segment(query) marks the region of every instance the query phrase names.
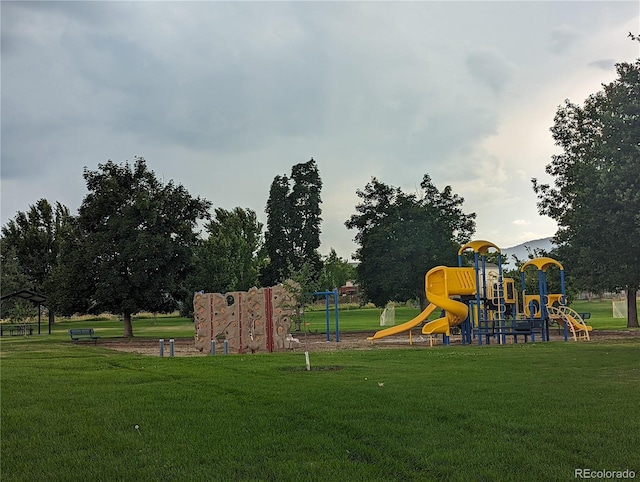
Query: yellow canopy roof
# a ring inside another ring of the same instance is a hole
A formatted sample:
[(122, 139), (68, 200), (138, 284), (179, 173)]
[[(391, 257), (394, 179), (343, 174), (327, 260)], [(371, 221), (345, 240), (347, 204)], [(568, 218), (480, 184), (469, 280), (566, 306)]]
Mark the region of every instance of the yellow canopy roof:
[(561, 263), (551, 258), (547, 257), (539, 257), (541, 258), (536, 258), (528, 261), (522, 266), (520, 270), (523, 271), (529, 266), (534, 266), (540, 271), (545, 272), (549, 266), (556, 265), (559, 269), (564, 270), (564, 269)]
[(462, 254), (465, 250), (470, 249), (482, 255), (486, 254), (489, 248), (494, 248), (499, 253), (501, 252), (500, 248), (494, 244), (488, 241), (482, 240), (476, 240), (468, 243), (461, 247), (458, 252), (458, 255)]

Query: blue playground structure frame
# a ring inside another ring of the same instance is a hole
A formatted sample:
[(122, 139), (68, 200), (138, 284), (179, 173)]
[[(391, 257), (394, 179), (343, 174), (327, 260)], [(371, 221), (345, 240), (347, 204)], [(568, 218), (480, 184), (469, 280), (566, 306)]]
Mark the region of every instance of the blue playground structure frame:
[(314, 292), (313, 295), (318, 296), (325, 296), (326, 325), (326, 341), (329, 342), (331, 341), (330, 327), (330, 304), (329, 297), (333, 296), (334, 303), (335, 307), (334, 310), (335, 326), (336, 342), (340, 342), (339, 329), (339, 297), (337, 288), (332, 290)]

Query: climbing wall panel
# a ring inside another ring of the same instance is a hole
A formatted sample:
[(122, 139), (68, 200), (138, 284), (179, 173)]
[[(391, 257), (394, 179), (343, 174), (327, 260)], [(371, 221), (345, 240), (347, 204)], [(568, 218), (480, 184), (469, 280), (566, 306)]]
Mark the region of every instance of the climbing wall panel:
[(216, 351), (223, 350), (224, 342), (228, 343), (228, 352), (237, 353), (283, 350), (290, 346), (284, 341), (291, 329), (291, 316), (295, 307), (294, 297), (281, 285), (269, 288), (251, 288), (248, 292), (208, 293), (194, 293), (195, 346), (201, 351), (208, 350), (213, 339), (216, 344)]

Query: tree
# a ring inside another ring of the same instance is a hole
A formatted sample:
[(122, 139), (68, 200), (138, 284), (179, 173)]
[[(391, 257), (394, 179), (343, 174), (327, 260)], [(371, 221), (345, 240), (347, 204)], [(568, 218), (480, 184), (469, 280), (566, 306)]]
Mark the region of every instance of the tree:
[(271, 184), (269, 196), (266, 207), (267, 221), (267, 229), (265, 234), (264, 255), (269, 260), (261, 271), (261, 281), (264, 286), (270, 286), (282, 280), (287, 278), (291, 258), (293, 250), (291, 240), (291, 210), (289, 204), (289, 179), (285, 176), (276, 176)]
[(79, 210), (76, 237), (68, 247), (74, 249), (85, 266), (74, 265), (64, 272), (67, 276), (80, 275), (85, 292), (91, 292), (89, 312), (105, 311), (123, 314), (125, 338), (133, 336), (131, 316), (139, 311), (168, 312), (175, 310), (185, 291), (184, 281), (192, 268), (192, 255), (198, 236), (195, 230), (198, 220), (207, 219), (210, 201), (191, 197), (184, 187), (170, 182), (165, 184), (158, 180), (154, 172), (149, 170), (144, 159), (137, 157), (132, 167), (128, 162), (120, 166), (112, 161), (98, 165), (98, 171), (84, 170), (84, 177), (89, 193), (85, 196)]
[[(0, 284), (3, 295), (13, 293), (23, 289), (33, 289), (33, 283), (23, 271), (20, 265), (16, 251), (15, 246), (9, 246), (3, 241), (0, 245), (0, 260), (1, 264), (0, 277)], [(8, 318), (15, 322), (15, 321), (24, 319), (27, 315), (35, 315), (37, 312), (33, 304), (27, 301), (16, 298), (10, 298), (3, 301), (0, 307), (0, 318), (4, 319)]]
[(313, 159), (305, 163), (292, 166), (291, 178), (277, 175), (272, 183), (266, 207), (267, 221), (267, 230), (265, 234), (265, 256), (269, 261), (262, 271), (261, 278), (263, 285), (268, 286), (282, 281), (289, 277), (292, 271), (300, 270), (305, 263), (309, 265), (314, 278), (318, 277), (322, 264), (318, 250), (320, 243), (321, 207), (321, 194), (322, 183), (316, 163)]
[(621, 63), (616, 65), (618, 78), (587, 98), (582, 106), (567, 101), (557, 110), (551, 132), (562, 153), (552, 156), (552, 162), (546, 166), (546, 172), (555, 178), (553, 187), (533, 179), (533, 187), (539, 198), (538, 211), (557, 221), (559, 228), (555, 236), (558, 252), (567, 270), (584, 285), (593, 290), (626, 290), (628, 305), (627, 327), (638, 327), (636, 295), (640, 285), (640, 191), (638, 182), (640, 167), (640, 58), (634, 63)]
[[(70, 217), (68, 208), (57, 202), (54, 208), (46, 199), (41, 199), (31, 206), (28, 212), (18, 212), (15, 217), (2, 227), (3, 265), (3, 271), (5, 267), (4, 263), (9, 260), (4, 256), (11, 254), (13, 261), (19, 265), (20, 272), (28, 279), (28, 285), (21, 286), (17, 289), (28, 288), (43, 293), (45, 283), (51, 274), (53, 268), (56, 264), (61, 240), (60, 234), (64, 224)], [(3, 292), (7, 285), (3, 284)]]
[(328, 290), (341, 287), (349, 280), (353, 280), (356, 276), (356, 269), (348, 261), (338, 256), (335, 250), (331, 247), (329, 255), (328, 255), (322, 259), (323, 264), (318, 283), (320, 288)]
[(456, 256), (459, 245), (468, 242), (475, 229), (475, 213), (466, 214), (460, 209), (465, 199), (453, 193), (450, 185), (439, 191), (426, 174), (421, 182), (419, 195), (403, 193), (401, 189), (386, 185), (374, 178), (357, 194), (363, 201), (355, 207), (357, 212), (344, 224), (350, 229), (358, 229), (355, 240), (360, 246), (353, 258), (361, 262), (356, 269), (360, 285), (367, 297), (376, 305), (382, 307), (390, 300), (403, 301), (419, 297), (422, 307), (426, 306), (424, 275), (430, 268), (440, 265), (451, 265), (456, 263)]
[(92, 266), (93, 262), (90, 251), (84, 248), (90, 241), (88, 234), (82, 232), (77, 216), (70, 216), (66, 223), (61, 227), (59, 253), (56, 264), (48, 280), (45, 284), (45, 293), (47, 294), (49, 307), (59, 314), (69, 316), (78, 313), (89, 313), (94, 303), (95, 282), (93, 270), (87, 268)]
[[(259, 255), (262, 243), (262, 224), (257, 219), (256, 213), (251, 210), (237, 207), (230, 211), (220, 208), (216, 208), (212, 219), (206, 224), (205, 229), (209, 234), (208, 238), (200, 243), (195, 249), (195, 270), (188, 283), (192, 289), (188, 296), (192, 297), (192, 291), (203, 290), (209, 292), (248, 291), (252, 286), (257, 286), (259, 271), (262, 261)], [(183, 313), (190, 313), (186, 309)]]

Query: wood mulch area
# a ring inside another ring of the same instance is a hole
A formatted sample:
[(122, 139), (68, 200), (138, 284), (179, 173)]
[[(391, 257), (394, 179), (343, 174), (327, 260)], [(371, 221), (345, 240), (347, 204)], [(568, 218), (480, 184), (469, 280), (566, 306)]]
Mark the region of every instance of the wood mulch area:
[[(411, 345), (407, 334), (376, 340), (374, 344), (366, 339), (375, 332), (358, 332), (356, 333), (340, 333), (340, 341), (336, 342), (335, 332), (330, 334), (331, 341), (327, 341), (326, 334), (292, 334), (299, 342), (290, 352), (315, 352), (345, 350), (364, 350), (384, 348), (403, 349), (430, 349), (429, 337), (414, 333)], [(98, 345), (110, 349), (152, 356), (160, 356), (159, 340), (138, 339), (134, 338), (130, 339), (104, 339), (98, 341)], [(640, 338), (640, 330), (598, 330), (591, 333), (591, 341), (599, 341), (630, 338)], [(208, 350), (201, 352), (196, 349), (193, 338), (176, 338), (174, 342), (174, 356), (180, 357), (191, 356), (209, 356)], [(169, 339), (164, 339), (164, 357), (170, 356), (170, 346)], [(551, 336), (552, 340), (563, 340), (562, 336), (553, 330)], [(434, 337), (433, 347), (442, 346), (441, 337)], [(452, 337), (452, 345), (460, 344), (459, 337)], [(222, 350), (218, 346), (216, 354), (222, 354)]]

